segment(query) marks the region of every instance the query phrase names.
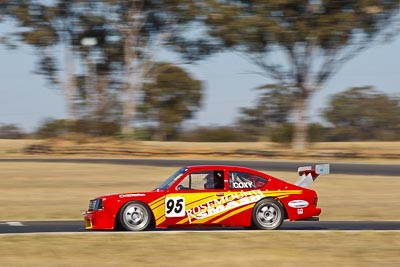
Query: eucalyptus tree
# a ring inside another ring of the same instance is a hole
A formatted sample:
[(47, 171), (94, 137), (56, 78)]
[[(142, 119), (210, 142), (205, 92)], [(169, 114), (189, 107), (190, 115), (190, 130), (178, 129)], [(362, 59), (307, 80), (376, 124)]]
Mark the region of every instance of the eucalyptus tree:
[[(132, 131), (132, 123), (135, 117), (135, 102), (145, 80), (150, 79), (148, 75), (155, 55), (165, 43), (170, 41), (193, 17), (191, 1), (159, 0), (99, 0), (95, 1), (87, 0), (58, 0), (42, 1), (28, 0), (18, 1), (0, 1), (1, 10), (7, 10), (7, 18), (12, 18), (18, 27), (17, 35), (23, 43), (30, 45), (35, 48), (38, 59), (37, 73), (44, 75), (52, 86), (63, 88), (68, 105), (68, 117), (72, 120), (83, 117), (96, 119), (110, 117), (121, 121), (123, 133), (128, 133)], [(60, 53), (65, 54), (64, 59), (60, 58)], [(1, 12), (0, 19), (4, 18)]]
[(69, 121), (73, 121), (77, 119), (79, 115), (78, 105), (76, 105), (77, 89), (75, 66), (80, 64), (76, 49), (73, 44), (74, 35), (79, 23), (79, 8), (76, 6), (81, 6), (86, 2), (77, 0), (69, 1), (65, 0), (53, 1), (41, 1), (27, 0), (21, 1), (12, 0), (6, 1), (1, 5), (6, 15), (4, 19), (15, 28), (13, 32), (3, 38), (12, 39), (14, 45), (20, 46), (25, 44), (30, 46), (34, 49), (37, 61), (34, 72), (44, 76), (48, 82), (49, 86), (62, 89), (64, 94), (67, 105), (67, 116)]
[(391, 141), (400, 139), (400, 99), (395, 96), (390, 96), (378, 91), (371, 87), (353, 87), (332, 96), (329, 101), (327, 106), (323, 111), (324, 118), (333, 126), (330, 132), (330, 138), (337, 141), (375, 140), (380, 140)]
[(181, 128), (183, 121), (192, 118), (195, 112), (197, 112), (201, 106), (202, 92), (202, 82), (191, 77), (191, 75), (178, 66), (170, 63), (157, 63), (152, 67), (153, 79), (145, 83), (143, 89), (143, 103), (140, 108), (142, 116), (145, 120), (155, 123), (157, 125), (155, 133), (157, 140), (168, 140), (177, 136)]
[(269, 134), (269, 131), (281, 125), (289, 122), (290, 116), (290, 111), (293, 105), (294, 99), (292, 92), (288, 89), (279, 85), (268, 84), (257, 88), (259, 95), (254, 106), (250, 107), (241, 107), (239, 116), (237, 119), (237, 124), (248, 134), (258, 137), (262, 136), (264, 134)]
[(165, 43), (170, 43), (179, 32), (181, 32), (194, 17), (193, 12), (193, 3), (189, 0), (182, 0), (178, 1), (174, 0), (128, 0), (124, 1), (118, 0), (103, 0), (108, 5), (107, 14), (107, 18), (110, 26), (118, 32), (118, 36), (121, 42), (124, 67), (123, 74), (123, 97), (122, 133), (127, 134), (131, 133), (133, 129), (132, 125), (132, 121), (135, 117), (135, 106), (136, 100), (145, 81), (151, 79), (150, 74), (150, 70), (155, 60), (155, 56)]
[[(289, 89), (295, 97), (293, 112), (296, 117), (294, 137), (292, 143), (294, 148), (301, 149), (305, 147), (307, 136), (307, 122), (306, 113), (310, 98), (316, 92), (322, 89), (328, 80), (338, 71), (340, 67), (366, 48), (378, 42), (385, 42), (388, 35), (394, 32), (393, 24), (398, 23), (399, 11), (399, 0), (354, 1), (334, 0), (210, 0), (199, 3), (199, 10), (203, 10), (203, 20), (206, 26), (209, 37), (205, 47), (217, 47), (221, 50), (226, 49), (238, 52), (253, 63), (260, 69), (260, 73), (282, 86)], [(189, 42), (186, 51), (199, 51), (201, 56), (201, 49), (192, 49)]]

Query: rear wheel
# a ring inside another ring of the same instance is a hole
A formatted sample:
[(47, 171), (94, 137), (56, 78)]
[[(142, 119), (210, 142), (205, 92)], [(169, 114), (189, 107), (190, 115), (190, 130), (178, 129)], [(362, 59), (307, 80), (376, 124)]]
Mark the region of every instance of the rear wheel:
[(284, 218), (284, 212), (283, 208), (281, 204), (275, 200), (271, 199), (262, 199), (254, 206), (252, 214), (252, 220), (253, 224), (256, 229), (269, 230), (273, 230), (279, 228), (283, 222)]
[(152, 219), (151, 212), (147, 205), (139, 201), (132, 201), (125, 204), (122, 208), (119, 214), (119, 224), (123, 230), (134, 231), (139, 231), (146, 230), (150, 224)]

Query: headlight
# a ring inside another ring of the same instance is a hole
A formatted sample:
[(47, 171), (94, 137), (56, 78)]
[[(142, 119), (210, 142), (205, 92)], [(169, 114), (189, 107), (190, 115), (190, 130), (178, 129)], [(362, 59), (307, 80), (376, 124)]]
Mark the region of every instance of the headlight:
[(101, 210), (103, 208), (102, 201), (101, 199), (92, 199), (94, 200), (90, 200), (89, 204), (88, 211), (99, 210)]

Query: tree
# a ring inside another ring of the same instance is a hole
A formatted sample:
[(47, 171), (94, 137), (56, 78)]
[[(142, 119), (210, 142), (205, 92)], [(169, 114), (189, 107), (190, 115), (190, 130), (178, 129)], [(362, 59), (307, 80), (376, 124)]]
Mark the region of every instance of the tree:
[(21, 139), (25, 137), (25, 134), (22, 129), (17, 126), (13, 124), (0, 124), (0, 139)]
[(293, 103), (293, 93), (289, 89), (279, 85), (268, 85), (256, 88), (261, 92), (254, 107), (247, 108), (243, 107), (240, 110), (240, 114), (237, 122), (241, 129), (245, 129), (247, 134), (259, 137), (268, 132), (272, 129), (278, 127), (278, 126), (288, 122)]
[(126, 1), (112, 0), (105, 0), (109, 7), (106, 14), (111, 26), (118, 32), (122, 45), (124, 70), (123, 68), (123, 89), (122, 100), (123, 104), (122, 115), (122, 134), (131, 134), (134, 129), (131, 123), (135, 117), (135, 99), (142, 87), (145, 80), (149, 78), (150, 70), (152, 66), (153, 57), (162, 44), (177, 32), (179, 32), (179, 26), (185, 25), (189, 17), (187, 11), (190, 10), (190, 1), (182, 0), (184, 1), (164, 0), (159, 1), (139, 0), (130, 0)]
[(330, 132), (330, 138), (333, 140), (343, 141), (364, 140), (400, 140), (400, 102), (399, 98), (391, 97), (375, 90), (371, 87), (354, 87), (333, 96), (329, 102), (328, 106), (323, 112), (324, 117), (333, 127)]
[(200, 107), (202, 95), (202, 85), (201, 81), (193, 79), (190, 75), (178, 66), (168, 63), (157, 63), (152, 69), (154, 80), (145, 83), (143, 89), (143, 104), (141, 107), (143, 118), (156, 123), (157, 125), (156, 135), (158, 140), (168, 140), (177, 135), (180, 130), (183, 121), (192, 118), (194, 114)]
[[(148, 78), (148, 71), (151, 67), (152, 58), (160, 46), (185, 26), (190, 19), (191, 1), (162, 0), (158, 1), (140, 0), (102, 0), (98, 1), (84, 0), (72, 0), (37, 1), (33, 0), (17, 1), (0, 1), (0, 19), (4, 17), (3, 13), (14, 20), (19, 28), (18, 35), (23, 43), (29, 44), (36, 49), (39, 60), (37, 69), (39, 73), (45, 76), (52, 86), (63, 87), (68, 105), (68, 115), (73, 121), (80, 117), (95, 119), (119, 119), (124, 133), (130, 133), (135, 115), (135, 101), (144, 81)], [(61, 61), (59, 57), (60, 48), (64, 51), (65, 59)], [(64, 67), (60, 67), (60, 62), (64, 62)], [(115, 118), (119, 113), (121, 118)]]
[[(4, 22), (7, 15), (8, 15), (7, 4), (5, 0), (0, 0), (0, 25)], [(0, 35), (0, 44), (7, 45), (8, 41), (6, 37)]]
[[(307, 137), (306, 113), (309, 99), (316, 91), (321, 90), (327, 81), (337, 72), (340, 67), (364, 49), (379, 41), (386, 40), (387, 34), (399, 14), (399, 0), (356, 1), (320, 0), (315, 1), (309, 0), (268, 0), (210, 0), (205, 3), (201, 2), (199, 6), (204, 12), (204, 19), (209, 37), (208, 47), (218, 47), (239, 52), (260, 68), (262, 74), (272, 79), (282, 86), (295, 91), (296, 100), (292, 109), (296, 117), (293, 147), (300, 149), (305, 147)], [(185, 51), (203, 51), (200, 49), (193, 49), (189, 47)]]
[[(0, 2), (0, 7), (2, 11), (4, 21), (13, 22), (17, 29), (13, 32), (2, 38), (10, 43), (11, 39), (13, 49), (17, 44), (24, 43), (34, 47), (37, 51), (38, 61), (38, 65), (34, 72), (44, 75), (52, 86), (59, 86), (63, 89), (66, 99), (68, 117), (73, 120), (75, 117), (75, 107), (73, 104), (73, 90), (74, 88), (71, 67), (71, 61), (73, 57), (68, 41), (71, 39), (71, 32), (73, 28), (73, 23), (76, 19), (71, 11), (69, 1), (56, 1), (54, 5), (50, 6), (39, 1), (4, 1)], [(55, 54), (54, 48), (59, 44), (65, 44), (65, 49), (66, 77), (56, 75), (60, 72), (58, 53), (58, 49)]]

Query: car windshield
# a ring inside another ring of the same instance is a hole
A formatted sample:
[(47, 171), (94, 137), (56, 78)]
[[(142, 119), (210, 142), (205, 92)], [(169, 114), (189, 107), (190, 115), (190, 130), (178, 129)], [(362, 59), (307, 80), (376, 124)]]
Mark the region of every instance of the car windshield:
[(178, 179), (187, 171), (187, 169), (186, 167), (182, 167), (167, 179), (160, 185), (155, 189), (167, 189)]

